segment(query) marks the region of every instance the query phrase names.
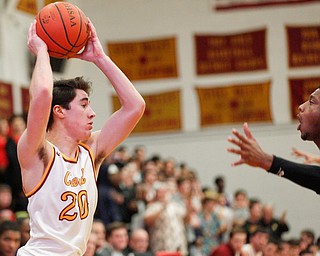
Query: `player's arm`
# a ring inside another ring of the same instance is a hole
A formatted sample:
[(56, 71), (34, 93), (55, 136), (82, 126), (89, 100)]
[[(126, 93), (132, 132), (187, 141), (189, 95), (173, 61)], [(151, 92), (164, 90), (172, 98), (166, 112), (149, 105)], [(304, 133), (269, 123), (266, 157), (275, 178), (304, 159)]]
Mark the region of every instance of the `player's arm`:
[(92, 62), (99, 68), (110, 81), (118, 96), (121, 104), (121, 108), (113, 114), (105, 123), (100, 131), (93, 134), (91, 139), (87, 143), (92, 149), (96, 156), (98, 162), (102, 160), (130, 134), (142, 116), (145, 108), (145, 103), (142, 97), (124, 74), (103, 51), (103, 48), (97, 36), (96, 31), (91, 22), (88, 23), (91, 31), (91, 36), (83, 53), (75, 57)]
[(288, 179), (297, 184), (312, 190), (319, 194), (320, 194), (320, 167), (317, 165), (302, 164), (293, 162), (276, 156), (274, 156), (274, 159), (270, 168), (269, 172)]
[(29, 170), (39, 158), (39, 152), (43, 149), (45, 140), (46, 129), (51, 107), (53, 81), (53, 77), (46, 45), (36, 34), (36, 24), (34, 23), (29, 27), (28, 40), (28, 45), (29, 49), (36, 57), (36, 61), (29, 89), (30, 100), (27, 124), (27, 128), (20, 139), (18, 145), (18, 155), (22, 171)]

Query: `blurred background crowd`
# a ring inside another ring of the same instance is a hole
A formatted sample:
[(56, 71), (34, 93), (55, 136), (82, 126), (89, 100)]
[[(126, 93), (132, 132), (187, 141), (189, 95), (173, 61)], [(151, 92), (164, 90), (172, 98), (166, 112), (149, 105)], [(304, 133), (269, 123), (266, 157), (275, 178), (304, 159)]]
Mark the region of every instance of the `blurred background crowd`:
[[(197, 172), (188, 166), (186, 162), (177, 162), (173, 156), (165, 157), (155, 154), (148, 155), (144, 145), (137, 145), (132, 152), (123, 144), (113, 152), (104, 162), (99, 171), (97, 186), (99, 193), (98, 204), (86, 255), (99, 256), (143, 255), (148, 256), (154, 255), (161, 256), (167, 255), (196, 256), (227, 256), (231, 255), (244, 256), (258, 255), (263, 256), (294, 256), (307, 255), (319, 256), (320, 239), (315, 236), (315, 231), (308, 228), (289, 238), (286, 234), (294, 223), (287, 223), (286, 212), (275, 217), (273, 205), (247, 193), (245, 187), (241, 187), (232, 194), (225, 190), (226, 182), (223, 174), (212, 177), (211, 186), (203, 186), (197, 176)], [(17, 249), (28, 241), (30, 235), (29, 218), (26, 210), (28, 202), (22, 190), (20, 169), (17, 157), (17, 143), (26, 126), (25, 115), (14, 115), (9, 120), (0, 118), (0, 255), (15, 255)]]

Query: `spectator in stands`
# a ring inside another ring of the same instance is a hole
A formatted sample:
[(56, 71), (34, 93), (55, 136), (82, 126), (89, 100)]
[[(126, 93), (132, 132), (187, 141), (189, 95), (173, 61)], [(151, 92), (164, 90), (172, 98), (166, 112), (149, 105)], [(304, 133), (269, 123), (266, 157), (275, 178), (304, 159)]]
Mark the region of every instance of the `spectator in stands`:
[(95, 233), (91, 232), (87, 243), (87, 247), (85, 253), (84, 252), (83, 256), (96, 256), (96, 252), (97, 242), (97, 237)]
[(227, 201), (226, 195), (223, 193), (219, 193), (218, 196), (218, 205), (217, 205), (215, 210), (220, 218), (221, 222), (222, 225), (226, 227), (226, 231), (222, 234), (221, 241), (222, 242), (226, 242), (229, 240), (230, 234), (231, 231), (234, 225), (233, 226), (234, 218), (234, 213), (232, 209), (228, 206)]
[(247, 232), (247, 238), (249, 238), (252, 233), (260, 227), (261, 227), (260, 222), (260, 221), (262, 217), (262, 205), (259, 199), (255, 198), (251, 198), (253, 199), (250, 199), (249, 208), (249, 217), (245, 222), (243, 226), (244, 228)]
[(117, 194), (115, 189), (118, 185), (120, 181), (120, 174), (118, 165), (115, 164), (111, 158), (107, 158), (103, 163), (100, 168), (97, 182), (98, 192), (98, 202), (95, 217), (103, 221), (105, 226), (115, 221), (121, 221), (121, 214), (117, 203), (115, 199)]
[(18, 224), (16, 222), (10, 221), (4, 221), (0, 223), (0, 255), (3, 256), (15, 256), (17, 251), (20, 246), (21, 236)]
[(245, 222), (249, 217), (250, 213), (249, 212), (249, 200), (247, 194), (247, 192), (243, 189), (238, 189), (234, 194), (234, 199), (231, 207), (234, 213), (234, 217), (233, 224), (235, 226), (243, 226)]
[(133, 177), (135, 184), (141, 183), (143, 178), (142, 169), (143, 171), (143, 165), (146, 160), (146, 150), (145, 146), (141, 145), (137, 145), (134, 149), (131, 160), (130, 159), (129, 165), (133, 170)]
[(200, 220), (198, 214), (201, 208), (201, 198), (197, 194), (193, 193), (192, 183), (192, 179), (195, 177), (188, 172), (184, 172), (184, 175), (177, 176), (176, 185), (177, 189), (173, 196), (173, 200), (180, 204), (186, 211), (186, 215), (184, 219), (185, 226), (186, 230), (188, 245), (189, 250), (191, 246), (193, 246), (196, 240), (198, 231), (200, 230)]
[(186, 211), (184, 207), (180, 204), (172, 200), (172, 192), (169, 188), (169, 185), (166, 183), (162, 183), (158, 185), (155, 199), (147, 204), (146, 210), (144, 214), (144, 220), (145, 224), (150, 236), (150, 245), (151, 249), (154, 253), (161, 251), (180, 251), (182, 255), (187, 255), (187, 242), (184, 221), (186, 215)]
[(26, 244), (30, 238), (30, 220), (28, 216), (24, 216), (26, 217), (17, 217), (17, 222), (19, 226), (19, 228), (21, 235), (21, 245), (19, 246), (22, 246)]
[(315, 235), (313, 231), (309, 229), (305, 229), (300, 232), (300, 250), (302, 251), (308, 249), (309, 249), (310, 246), (314, 244), (315, 240)]
[(204, 197), (202, 201), (202, 209), (199, 214), (200, 222), (202, 245), (202, 253), (205, 255), (209, 255), (221, 242), (221, 236), (226, 230), (224, 226), (222, 226), (221, 221), (219, 217), (215, 211), (215, 208), (218, 204), (218, 195), (216, 191), (210, 190), (206, 190), (204, 193)]
[(0, 117), (0, 183), (7, 183), (8, 181), (7, 173), (8, 159), (6, 150), (6, 146), (9, 130), (9, 123), (7, 119), (5, 118)]
[(92, 233), (94, 234), (96, 241), (96, 251), (97, 255), (104, 255), (103, 252), (106, 251), (108, 252), (110, 247), (106, 239), (106, 228), (103, 221), (99, 219), (94, 219), (91, 232)]
[(6, 184), (0, 184), (0, 221), (6, 220), (15, 221), (15, 214), (12, 208), (13, 208), (12, 190), (10, 186)]
[(280, 254), (280, 249), (278, 241), (276, 241), (269, 237), (269, 240), (266, 246), (264, 247), (263, 252), (263, 256), (279, 256)]
[(174, 180), (177, 176), (178, 175), (176, 165), (176, 160), (172, 157), (168, 157), (170, 158), (165, 159), (163, 169), (160, 170), (159, 175), (159, 180), (161, 181), (165, 181), (171, 178), (174, 178)]
[(267, 244), (269, 240), (269, 236), (268, 231), (260, 227), (257, 227), (253, 232), (249, 234), (249, 243), (245, 244), (242, 248), (242, 253), (243, 251), (244, 256), (261, 256), (263, 255), (263, 251)]
[(213, 184), (215, 187), (216, 192), (218, 192), (220, 194), (225, 194), (226, 198), (226, 205), (229, 206), (231, 205), (231, 199), (230, 195), (226, 192), (225, 187), (226, 186), (225, 177), (219, 175), (214, 178)]
[(17, 150), (17, 144), (22, 134), (26, 128), (26, 118), (22, 115), (12, 115), (9, 120), (10, 131), (7, 142), (6, 146), (6, 150), (8, 159), (8, 166), (7, 170), (8, 180), (8, 184), (11, 186), (13, 198), (13, 211), (26, 211), (27, 209), (28, 201), (23, 191), (22, 186), (21, 170), (20, 165), (18, 161)]
[(289, 246), (290, 244), (289, 256), (299, 256), (301, 251), (300, 246), (300, 240), (298, 239), (293, 238), (288, 240)]
[(283, 212), (283, 213), (279, 219), (274, 217), (274, 210), (272, 205), (270, 204), (265, 204), (262, 209), (262, 217), (260, 221), (260, 225), (268, 230), (271, 239), (275, 240), (276, 241), (281, 241), (282, 237), (282, 234), (289, 231), (289, 227), (287, 223), (285, 218), (286, 216), (286, 212)]
[(127, 254), (129, 256), (151, 256), (155, 255), (149, 250), (149, 236), (148, 232), (144, 229), (136, 229), (131, 232), (129, 239), (129, 244)]
[(246, 243), (247, 235), (246, 231), (242, 228), (236, 227), (230, 232), (230, 236), (228, 242), (220, 245), (212, 252), (210, 256), (228, 256), (241, 255), (241, 250), (244, 244)]
[(128, 233), (126, 226), (126, 224), (122, 222), (113, 222), (108, 225), (106, 230), (106, 234), (107, 240), (109, 247), (105, 247), (104, 250), (99, 253), (96, 253), (97, 256), (124, 256), (125, 254), (125, 250), (127, 249), (129, 240)]
[(12, 195), (12, 190), (10, 186), (6, 184), (0, 184), (0, 210), (7, 209), (12, 209), (13, 200)]
[(117, 196), (120, 197), (120, 200), (115, 200), (118, 204), (119, 211), (121, 216), (121, 221), (127, 224), (131, 223), (132, 216), (138, 211), (137, 207), (136, 192), (136, 188), (133, 177), (134, 174), (132, 169), (130, 165), (126, 164), (119, 171), (120, 179), (119, 184), (116, 188)]

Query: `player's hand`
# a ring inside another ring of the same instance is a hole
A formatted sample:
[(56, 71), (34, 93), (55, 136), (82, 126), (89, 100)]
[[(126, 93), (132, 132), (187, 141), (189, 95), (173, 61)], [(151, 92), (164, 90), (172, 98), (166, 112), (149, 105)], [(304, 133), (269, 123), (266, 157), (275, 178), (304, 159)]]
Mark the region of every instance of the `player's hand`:
[(254, 167), (260, 167), (266, 170), (269, 170), (271, 166), (273, 160), (273, 156), (264, 152), (253, 136), (250, 131), (247, 123), (244, 123), (243, 128), (245, 136), (241, 134), (235, 129), (232, 130), (232, 134), (236, 137), (229, 137), (227, 140), (236, 146), (236, 148), (228, 148), (227, 151), (236, 154), (240, 156), (240, 160), (237, 161), (231, 164), (235, 166), (243, 164), (247, 164)]
[(29, 29), (28, 34), (27, 44), (30, 51), (31, 52), (35, 55), (37, 56), (37, 55), (40, 50), (41, 49), (45, 49), (43, 50), (47, 51), (47, 46), (45, 42), (37, 35), (36, 30), (36, 20), (30, 25)]
[(84, 49), (81, 53), (72, 56), (72, 58), (77, 58), (91, 62), (93, 62), (97, 61), (100, 57), (104, 57), (105, 55), (103, 48), (99, 39), (97, 36), (97, 33), (95, 28), (89, 18), (88, 19), (88, 24), (90, 31), (90, 36), (86, 45)]

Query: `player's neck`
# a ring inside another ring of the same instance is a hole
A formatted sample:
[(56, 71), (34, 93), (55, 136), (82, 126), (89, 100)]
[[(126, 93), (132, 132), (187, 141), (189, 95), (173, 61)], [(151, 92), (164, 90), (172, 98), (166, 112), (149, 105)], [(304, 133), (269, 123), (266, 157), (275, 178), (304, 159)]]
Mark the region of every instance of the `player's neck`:
[(72, 138), (64, 135), (64, 134), (53, 132), (55, 131), (48, 131), (46, 136), (47, 140), (58, 148), (62, 153), (68, 157), (72, 158), (74, 157), (78, 147), (78, 142)]

